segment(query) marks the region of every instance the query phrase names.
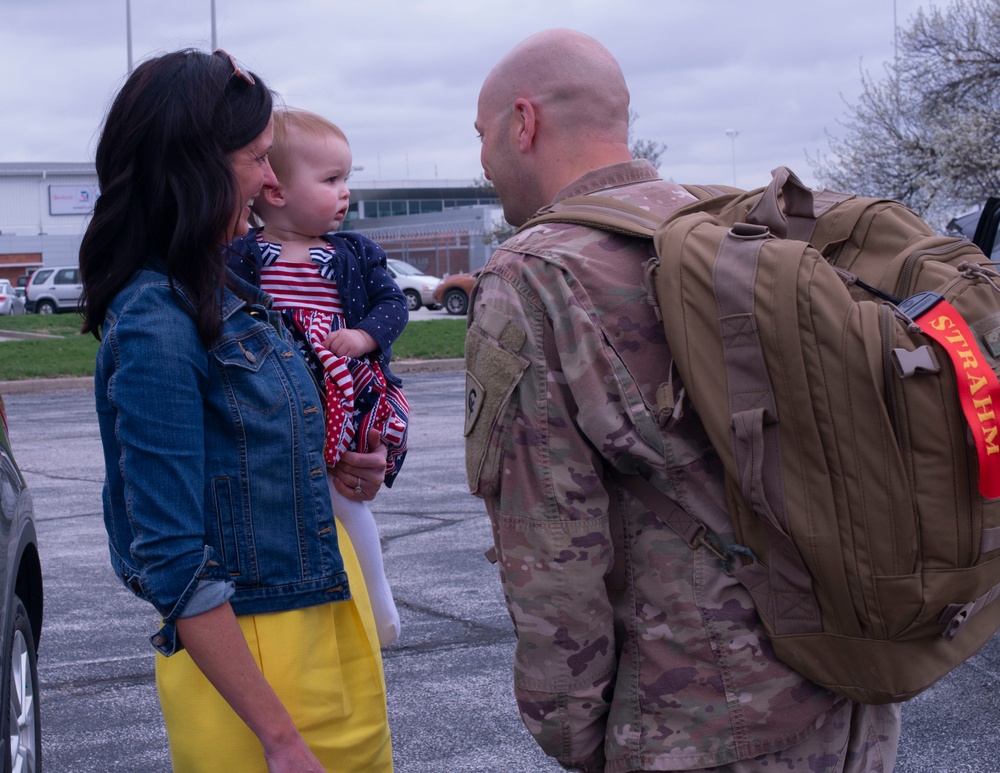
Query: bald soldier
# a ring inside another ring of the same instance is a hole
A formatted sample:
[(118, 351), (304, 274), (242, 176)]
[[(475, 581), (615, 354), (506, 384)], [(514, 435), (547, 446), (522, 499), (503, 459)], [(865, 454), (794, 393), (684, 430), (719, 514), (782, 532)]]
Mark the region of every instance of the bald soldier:
[[(670, 353), (643, 280), (645, 265), (652, 255), (650, 242), (562, 223), (529, 227), (500, 245), (474, 288), (467, 341), (467, 469), (472, 492), (486, 500), (505, 597), (516, 629), (515, 693), (524, 723), (545, 752), (569, 769), (592, 771), (714, 770), (747, 773), (766, 771), (891, 771), (900, 733), (898, 707), (857, 705), (809, 682), (776, 659), (748, 594), (705, 546), (691, 548), (632, 494), (639, 475), (701, 519), (728, 524), (719, 463), (690, 405), (678, 411), (660, 388), (669, 378)], [(482, 85), (475, 125), (482, 141), (481, 164), (500, 197), (507, 221), (518, 227), (552, 202), (596, 192), (642, 207), (662, 217), (693, 199), (682, 187), (662, 180), (648, 161), (632, 160), (627, 141), (629, 92), (613, 55), (592, 38), (570, 30), (549, 30), (525, 39), (495, 66)]]

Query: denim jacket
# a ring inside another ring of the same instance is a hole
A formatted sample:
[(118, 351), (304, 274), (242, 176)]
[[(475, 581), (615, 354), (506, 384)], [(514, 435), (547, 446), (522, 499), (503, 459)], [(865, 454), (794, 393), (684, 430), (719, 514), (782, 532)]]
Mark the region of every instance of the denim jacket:
[(138, 271), (109, 307), (96, 363), (95, 394), (106, 468), (103, 502), (112, 566), (124, 584), (140, 597), (152, 603), (164, 620), (150, 642), (167, 656), (182, 648), (176, 636), (175, 619), (205, 612), (229, 600), (237, 615), (289, 610), (350, 598), (323, 463), (324, 417), (315, 384), (270, 307), (270, 296), (233, 276), (233, 285), (247, 302), (228, 289), (224, 290), (222, 334), (207, 350), (199, 338), (183, 288), (173, 291), (165, 274), (151, 267)]
[[(325, 259), (315, 261), (322, 275), (336, 284), (348, 329), (362, 330), (370, 334), (379, 347), (378, 362), (387, 379), (398, 386), (402, 383), (390, 370), (391, 345), (399, 336), (408, 322), (408, 308), (405, 296), (387, 269), (385, 252), (378, 244), (360, 233), (346, 231), (326, 234), (324, 238), (335, 248)], [(260, 229), (252, 229), (248, 234), (230, 245), (229, 263), (241, 276), (260, 286), (259, 270), (263, 263), (263, 255), (256, 237)], [(246, 273), (238, 270), (241, 265)]]

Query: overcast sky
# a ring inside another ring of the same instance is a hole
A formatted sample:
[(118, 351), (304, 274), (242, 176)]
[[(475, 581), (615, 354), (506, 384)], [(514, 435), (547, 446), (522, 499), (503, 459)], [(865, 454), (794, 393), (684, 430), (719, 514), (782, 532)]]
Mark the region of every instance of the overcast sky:
[[(766, 182), (772, 167), (787, 164), (808, 182), (815, 183), (807, 158), (828, 150), (828, 133), (838, 133), (847, 101), (857, 99), (863, 69), (880, 78), (894, 54), (894, 18), (903, 29), (926, 0), (756, 0), (291, 0), (215, 0), (216, 41), (266, 80), (289, 106), (311, 109), (340, 124), (353, 144), (356, 180), (472, 179), (480, 175), (479, 146), (473, 127), (478, 91), (484, 77), (501, 56), (526, 36), (549, 27), (571, 27), (595, 36), (619, 59), (630, 87), (637, 137), (666, 143), (660, 173), (680, 182), (733, 184), (753, 188)], [(128, 69), (127, 0), (0, 0), (0, 162), (92, 161), (102, 117)], [(181, 47), (211, 48), (211, 0), (131, 0), (132, 62)]]

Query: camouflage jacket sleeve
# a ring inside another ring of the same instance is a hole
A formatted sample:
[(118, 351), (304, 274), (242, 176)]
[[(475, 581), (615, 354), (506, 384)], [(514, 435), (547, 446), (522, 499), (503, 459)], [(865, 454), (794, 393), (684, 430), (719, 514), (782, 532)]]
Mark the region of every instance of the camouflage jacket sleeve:
[(662, 448), (655, 447), (660, 434), (614, 351), (605, 345), (599, 322), (579, 299), (584, 290), (554, 261), (505, 251), (502, 247), (483, 273), (475, 292), (467, 340), (467, 469), (472, 492), (484, 498), (491, 519), (505, 597), (516, 629), (515, 692), (524, 722), (543, 750), (567, 767), (602, 771), (605, 724), (615, 679), (616, 657), (612, 609), (605, 580), (614, 560), (608, 520), (609, 494), (604, 482), (605, 463), (633, 473), (636, 463), (662, 466)]

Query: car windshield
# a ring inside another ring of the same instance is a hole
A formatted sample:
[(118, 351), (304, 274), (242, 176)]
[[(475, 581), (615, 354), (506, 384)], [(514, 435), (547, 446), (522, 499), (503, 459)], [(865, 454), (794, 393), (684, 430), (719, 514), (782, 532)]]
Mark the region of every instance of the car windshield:
[(407, 275), (420, 276), (425, 273), (410, 264), (403, 261), (395, 260), (389, 260), (388, 263), (395, 271), (401, 275)]

